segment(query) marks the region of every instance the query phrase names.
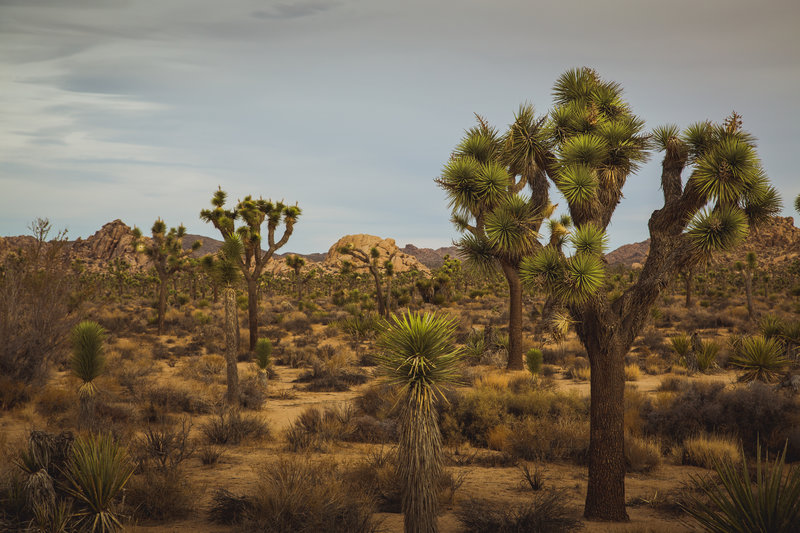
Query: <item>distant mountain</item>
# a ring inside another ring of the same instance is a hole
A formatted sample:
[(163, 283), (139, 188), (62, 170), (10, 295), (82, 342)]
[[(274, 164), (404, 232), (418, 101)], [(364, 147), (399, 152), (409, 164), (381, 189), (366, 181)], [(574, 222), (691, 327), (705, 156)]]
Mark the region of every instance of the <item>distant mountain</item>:
[(621, 266), (630, 267), (635, 264), (643, 265), (648, 255), (650, 241), (649, 239), (642, 242), (624, 245), (605, 255), (607, 261), (609, 266)]

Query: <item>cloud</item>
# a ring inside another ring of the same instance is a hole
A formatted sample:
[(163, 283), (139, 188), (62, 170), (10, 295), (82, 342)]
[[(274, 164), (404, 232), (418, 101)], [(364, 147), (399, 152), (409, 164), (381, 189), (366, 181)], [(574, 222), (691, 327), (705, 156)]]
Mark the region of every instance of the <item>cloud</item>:
[(268, 9), (257, 10), (251, 13), (253, 17), (259, 19), (292, 19), (305, 17), (317, 14), (334, 8), (339, 4), (334, 2), (329, 3), (321, 2), (294, 2), (292, 3), (278, 3)]

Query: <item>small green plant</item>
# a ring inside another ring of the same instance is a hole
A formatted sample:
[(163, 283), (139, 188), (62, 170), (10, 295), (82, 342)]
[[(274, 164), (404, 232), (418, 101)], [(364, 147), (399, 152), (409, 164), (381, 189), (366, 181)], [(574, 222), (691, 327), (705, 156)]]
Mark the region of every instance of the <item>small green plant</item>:
[(691, 340), (689, 336), (684, 334), (679, 334), (669, 339), (671, 347), (676, 354), (683, 360), (691, 348)]
[(538, 375), (540, 372), (543, 359), (543, 354), (541, 350), (536, 348), (532, 348), (527, 351), (525, 359), (527, 368), (532, 375)]
[(719, 344), (711, 340), (703, 340), (700, 344), (700, 348), (697, 353), (697, 363), (699, 371), (704, 372), (714, 367), (717, 355), (720, 348)]
[(134, 471), (134, 466), (128, 456), (127, 451), (116, 443), (111, 435), (78, 437), (72, 445), (71, 456), (66, 468), (65, 475), (67, 482), (66, 490), (77, 502), (80, 506), (75, 515), (81, 519), (85, 531), (104, 533), (122, 530), (122, 525), (114, 508), (114, 500), (127, 483)]
[(767, 383), (775, 381), (787, 367), (790, 361), (785, 357), (783, 347), (777, 339), (760, 336), (742, 338), (739, 349), (729, 363), (733, 366), (745, 371), (740, 377), (740, 381), (761, 381)]
[(91, 424), (94, 417), (94, 404), (96, 392), (94, 381), (104, 370), (106, 362), (104, 351), (105, 331), (98, 323), (91, 321), (83, 321), (73, 328), (71, 338), (73, 351), (70, 360), (72, 374), (81, 380), (82, 384), (79, 389), (80, 405), (80, 419), (82, 424)]
[(254, 359), (257, 369), (259, 383), (266, 387), (267, 384), (268, 372), (272, 362), (272, 344), (270, 340), (265, 338), (262, 338), (257, 341), (254, 355)]
[(687, 502), (681, 507), (708, 532), (717, 533), (785, 533), (796, 532), (800, 519), (800, 467), (787, 467), (785, 463), (786, 447), (771, 465), (766, 454), (762, 460), (760, 445), (757, 445), (755, 479), (752, 483), (743, 449), (741, 452), (742, 467), (726, 461), (715, 461), (714, 468), (720, 482), (707, 478), (693, 478), (694, 483), (704, 497), (700, 498), (689, 493)]

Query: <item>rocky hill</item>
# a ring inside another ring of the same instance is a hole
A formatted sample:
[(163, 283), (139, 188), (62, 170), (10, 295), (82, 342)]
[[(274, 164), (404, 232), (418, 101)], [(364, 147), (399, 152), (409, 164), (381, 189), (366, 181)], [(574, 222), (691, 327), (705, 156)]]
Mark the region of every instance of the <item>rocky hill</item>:
[[(746, 254), (751, 251), (756, 252), (759, 262), (763, 265), (779, 266), (784, 265), (800, 257), (800, 229), (794, 226), (794, 221), (792, 217), (773, 217), (772, 220), (755, 229), (751, 230), (746, 240), (734, 250), (714, 255), (713, 263), (722, 264), (733, 263), (744, 259)], [(620, 265), (628, 267), (644, 264), (649, 250), (649, 239), (642, 242), (623, 246), (605, 255), (610, 266)]]
[(412, 244), (406, 244), (400, 251), (415, 258), (424, 265), (431, 269), (435, 269), (441, 267), (444, 263), (444, 257), (448, 255), (452, 258), (460, 258), (459, 252), (457, 248), (453, 246), (447, 247), (441, 247), (436, 249), (426, 248), (419, 248)]
[(394, 253), (392, 261), (395, 272), (400, 273), (415, 269), (425, 273), (429, 272), (429, 268), (422, 263), (415, 257), (404, 252), (396, 246), (394, 239), (382, 239), (376, 236), (361, 234), (344, 236), (330, 248), (325, 259), (322, 264), (324, 267), (338, 271), (343, 260), (350, 260), (356, 268), (363, 264), (348, 256), (341, 254), (338, 250), (342, 247), (352, 243), (354, 248), (369, 254), (371, 249), (375, 246), (381, 253), (381, 259), (385, 258)]

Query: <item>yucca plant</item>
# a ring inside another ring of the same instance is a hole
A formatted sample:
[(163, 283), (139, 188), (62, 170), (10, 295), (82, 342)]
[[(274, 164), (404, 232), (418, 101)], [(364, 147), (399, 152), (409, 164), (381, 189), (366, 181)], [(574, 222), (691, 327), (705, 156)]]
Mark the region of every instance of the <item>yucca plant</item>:
[(714, 461), (714, 468), (719, 478), (719, 483), (707, 478), (692, 478), (695, 484), (705, 498), (698, 498), (690, 493), (687, 502), (681, 506), (705, 531), (713, 533), (785, 533), (796, 532), (800, 521), (800, 467), (787, 467), (785, 463), (786, 447), (771, 465), (766, 454), (762, 460), (760, 443), (757, 447), (756, 469), (754, 484), (751, 479), (743, 449), (741, 453), (742, 466), (726, 461)]
[(733, 366), (745, 371), (740, 377), (740, 381), (761, 381), (767, 383), (775, 381), (788, 366), (790, 362), (785, 356), (783, 347), (777, 339), (760, 336), (753, 336), (742, 339), (739, 349), (729, 363)]
[(256, 343), (254, 360), (257, 367), (258, 377), (259, 382), (265, 387), (267, 386), (268, 371), (271, 365), (272, 344), (269, 339), (262, 338)]
[(704, 372), (714, 367), (717, 355), (720, 348), (719, 344), (711, 340), (703, 340), (700, 344), (700, 349), (696, 352), (698, 371)]
[(457, 366), (461, 358), (461, 350), (452, 344), (457, 325), (455, 320), (433, 314), (407, 312), (401, 316), (393, 315), (386, 323), (378, 343), (381, 351), (376, 360), (390, 383), (399, 387), (402, 395), (402, 403), (399, 421), (398, 474), (402, 489), (402, 507), (404, 515), (404, 529), (406, 533), (432, 533), (438, 531), (436, 520), (438, 506), (437, 485), (442, 469), (442, 445), (435, 404), (441, 397), (441, 387), (456, 380)]
[(691, 348), (691, 340), (689, 336), (685, 334), (681, 334), (674, 336), (669, 339), (670, 345), (673, 350), (679, 357), (681, 361), (685, 362), (685, 358), (687, 354)]
[(97, 391), (94, 381), (103, 372), (106, 362), (104, 351), (104, 343), (106, 336), (106, 331), (98, 323), (91, 321), (83, 321), (74, 327), (71, 337), (72, 347), (72, 354), (70, 360), (72, 374), (82, 381), (79, 391), (80, 412), (79, 419), (81, 424), (92, 424), (94, 417), (94, 407)]
[(769, 314), (763, 316), (759, 322), (759, 330), (763, 337), (767, 338), (767, 339), (779, 336), (784, 326), (783, 320), (775, 315)]
[(74, 515), (80, 519), (84, 531), (103, 533), (122, 530), (120, 518), (114, 508), (114, 500), (127, 483), (134, 471), (134, 466), (125, 449), (117, 444), (111, 435), (90, 436), (80, 437), (74, 441), (71, 452), (71, 456), (65, 471), (66, 483), (65, 489), (76, 501), (81, 506)]
[(543, 354), (541, 350), (536, 348), (532, 348), (527, 351), (526, 356), (526, 366), (530, 373), (534, 376), (538, 375), (541, 370), (543, 359)]

